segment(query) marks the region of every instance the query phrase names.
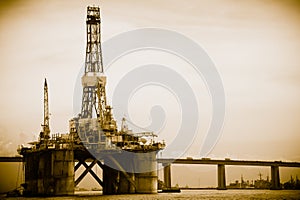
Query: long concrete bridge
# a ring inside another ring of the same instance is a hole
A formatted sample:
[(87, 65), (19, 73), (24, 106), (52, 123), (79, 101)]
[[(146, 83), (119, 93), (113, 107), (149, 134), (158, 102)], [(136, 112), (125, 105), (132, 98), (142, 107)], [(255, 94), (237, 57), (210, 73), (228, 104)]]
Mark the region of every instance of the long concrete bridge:
[(293, 162), (271, 161), (260, 161), (238, 160), (232, 160), (228, 159), (222, 160), (215, 160), (207, 158), (197, 159), (188, 158), (186, 159), (165, 159), (159, 158), (161, 159), (157, 159), (158, 163), (162, 163), (162, 164), (164, 168), (164, 182), (166, 186), (170, 188), (171, 186), (171, 164), (198, 164), (213, 165), (217, 165), (218, 167), (218, 185), (217, 189), (224, 190), (226, 189), (226, 180), (225, 165), (233, 165), (254, 166), (267, 166), (271, 167), (271, 189), (275, 190), (280, 189), (280, 182), (279, 167), (300, 167), (300, 163), (298, 162)]
[[(229, 159), (221, 160), (205, 158), (199, 159), (194, 159), (190, 158), (184, 159), (170, 159), (160, 158), (156, 160), (163, 165), (164, 169), (164, 182), (167, 188), (171, 188), (171, 164), (193, 164), (216, 165), (218, 168), (218, 185), (217, 189), (224, 190), (226, 189), (226, 179), (225, 166), (228, 165), (256, 166), (264, 166), (271, 167), (271, 189), (280, 189), (280, 182), (279, 167), (291, 167), (300, 168), (300, 162), (293, 162), (271, 161), (260, 161), (238, 160), (231, 160)], [(23, 162), (23, 157), (0, 157), (0, 162)]]

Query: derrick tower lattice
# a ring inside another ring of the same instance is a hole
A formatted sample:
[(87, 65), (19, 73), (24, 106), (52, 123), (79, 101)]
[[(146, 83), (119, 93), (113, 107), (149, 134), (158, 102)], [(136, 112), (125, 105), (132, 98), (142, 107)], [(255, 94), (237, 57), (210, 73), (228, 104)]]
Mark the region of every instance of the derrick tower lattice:
[(98, 7), (88, 7), (87, 10), (86, 29), (87, 27), (87, 44), (86, 48), (85, 69), (84, 74), (82, 78), (82, 82), (83, 90), (82, 99), (81, 118), (93, 118), (93, 108), (96, 108), (96, 112), (97, 114), (96, 89), (99, 81), (100, 80), (105, 87), (106, 80), (104, 76), (100, 77), (103, 73), (102, 53), (101, 46), (101, 34), (100, 27), (101, 29), (100, 8)]

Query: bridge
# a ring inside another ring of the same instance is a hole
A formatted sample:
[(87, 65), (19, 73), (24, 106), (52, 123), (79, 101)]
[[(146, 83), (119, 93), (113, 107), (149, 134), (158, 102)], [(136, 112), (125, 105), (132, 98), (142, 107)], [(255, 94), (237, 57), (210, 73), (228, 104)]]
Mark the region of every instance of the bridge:
[[(216, 165), (218, 168), (218, 185), (217, 189), (222, 190), (226, 190), (226, 180), (225, 165), (256, 166), (264, 166), (271, 167), (271, 189), (275, 190), (280, 189), (280, 182), (279, 167), (291, 167), (300, 168), (300, 162), (294, 162), (272, 161), (262, 161), (240, 160), (236, 160), (224, 159), (226, 160), (214, 159), (205, 158), (199, 159), (194, 159), (190, 158), (182, 159), (158, 158), (157, 162), (162, 164), (164, 168), (164, 182), (166, 187), (171, 188), (171, 164), (185, 164)], [(0, 157), (0, 162), (23, 162), (23, 157)]]
[(160, 158), (156, 160), (163, 165), (164, 169), (164, 182), (166, 186), (166, 187), (170, 188), (171, 186), (171, 164), (196, 164), (213, 165), (217, 165), (218, 167), (218, 174), (217, 172), (218, 178), (218, 185), (217, 189), (221, 190), (225, 190), (226, 188), (226, 182), (225, 165), (233, 165), (254, 166), (267, 166), (271, 167), (271, 189), (275, 190), (280, 189), (280, 182), (279, 167), (300, 167), (300, 162), (293, 162), (271, 161), (260, 161), (238, 160), (232, 160), (228, 159), (222, 160), (208, 159), (210, 158), (194, 159), (190, 158), (184, 159), (168, 159)]
[(0, 157), (0, 163), (3, 162), (23, 162), (23, 157), (20, 156), (16, 157), (2, 157), (4, 156)]

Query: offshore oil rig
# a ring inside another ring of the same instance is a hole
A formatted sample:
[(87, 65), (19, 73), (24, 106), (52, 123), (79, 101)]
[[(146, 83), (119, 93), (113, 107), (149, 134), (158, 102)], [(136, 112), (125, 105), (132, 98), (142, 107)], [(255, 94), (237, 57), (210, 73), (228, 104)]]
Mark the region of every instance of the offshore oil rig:
[[(19, 146), (18, 150), (19, 154), (23, 156), (23, 160), (25, 165), (25, 172), (24, 195), (31, 196), (44, 196), (70, 195), (74, 194), (74, 188), (89, 172), (102, 187), (104, 194), (157, 193), (157, 165), (156, 156), (157, 152), (165, 147), (165, 143), (155, 141), (156, 135), (152, 132), (146, 132), (134, 133), (128, 129), (125, 118), (122, 121), (121, 128), (118, 129), (112, 113), (112, 108), (107, 102), (105, 86), (106, 86), (106, 76), (104, 75), (101, 46), (101, 29), (100, 7), (92, 7), (87, 7), (87, 17), (86, 21), (87, 39), (85, 66), (84, 74), (82, 77), (82, 85), (83, 89), (81, 113), (69, 121), (69, 133), (65, 134), (50, 134), (49, 120), (48, 93), (48, 87), (46, 79), (44, 85), (44, 120), (38, 141), (29, 142), (30, 147)], [(75, 181), (75, 173), (82, 164), (86, 169)], [(92, 169), (97, 164), (102, 170), (103, 177), (99, 177)]]

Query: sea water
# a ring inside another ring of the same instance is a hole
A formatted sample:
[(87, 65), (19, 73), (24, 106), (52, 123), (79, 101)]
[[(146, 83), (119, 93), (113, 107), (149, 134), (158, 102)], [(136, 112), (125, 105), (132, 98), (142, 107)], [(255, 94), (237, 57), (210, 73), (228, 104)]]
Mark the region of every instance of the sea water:
[[(101, 195), (101, 192), (96, 191), (92, 192), (87, 191), (81, 192), (76, 192), (74, 196), (60, 197), (48, 197), (44, 199), (51, 199), (56, 200), (60, 199), (67, 200), (77, 200), (81, 199), (88, 200), (97, 200), (95, 199), (104, 200), (114, 200), (112, 199), (121, 200), (129, 199), (136, 200), (169, 200), (174, 199), (178, 200), (183, 199), (202, 199), (206, 200), (209, 199), (213, 200), (230, 199), (237, 200), (270, 199), (277, 199), (281, 200), (300, 199), (300, 190), (253, 190), (255, 189), (247, 190), (240, 190), (182, 190), (181, 193), (169, 193), (147, 194), (142, 194), (120, 195)], [(22, 199), (26, 200), (41, 199), (36, 197), (37, 198), (14, 197), (16, 198), (8, 198), (11, 199)]]

